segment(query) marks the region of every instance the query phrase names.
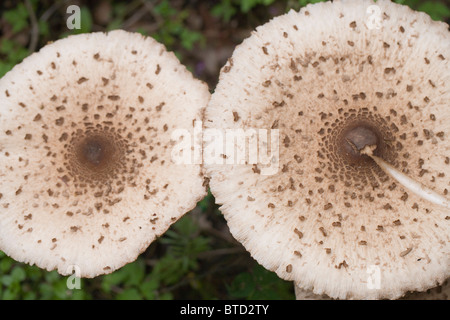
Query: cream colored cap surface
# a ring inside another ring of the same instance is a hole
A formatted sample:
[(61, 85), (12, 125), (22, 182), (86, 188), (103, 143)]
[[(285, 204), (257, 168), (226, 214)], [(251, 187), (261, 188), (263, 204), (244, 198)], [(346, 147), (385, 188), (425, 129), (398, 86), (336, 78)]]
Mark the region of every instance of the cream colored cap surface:
[(193, 77), (166, 48), (151, 38), (123, 31), (113, 31), (108, 33), (81, 34), (51, 43), (24, 60), (0, 80), (0, 249), (15, 259), (50, 270), (57, 269), (60, 274), (69, 274), (77, 266), (83, 277), (92, 277), (111, 272), (132, 261), (172, 224), (193, 207), (206, 194), (200, 165), (176, 164), (170, 159), (174, 143), (170, 133), (177, 129), (193, 130), (194, 120), (201, 120), (203, 110), (210, 96), (207, 86)]
[[(389, 1), (349, 0), (308, 5), (299, 12), (291, 11), (260, 27), (237, 48), (221, 72), (220, 81), (206, 111), (205, 127), (219, 129), (258, 129), (279, 130), (279, 152), (273, 155), (271, 165), (278, 164), (276, 174), (262, 174), (266, 166), (260, 163), (234, 164), (207, 164), (210, 186), (235, 238), (240, 241), (258, 262), (284, 279), (295, 281), (303, 289), (341, 299), (356, 299), (399, 298), (408, 291), (423, 291), (442, 283), (450, 274), (450, 211), (448, 207), (434, 204), (411, 192), (385, 172), (369, 156), (359, 153), (365, 145), (376, 145), (374, 154), (402, 173), (448, 200), (450, 187), (450, 35), (447, 24), (433, 21), (427, 15)], [(223, 158), (233, 158), (225, 150)]]

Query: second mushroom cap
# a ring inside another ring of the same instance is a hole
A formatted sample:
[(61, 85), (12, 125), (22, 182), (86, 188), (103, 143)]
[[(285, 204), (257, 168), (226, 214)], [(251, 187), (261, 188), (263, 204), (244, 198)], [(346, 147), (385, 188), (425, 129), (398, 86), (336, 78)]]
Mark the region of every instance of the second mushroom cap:
[[(369, 155), (361, 153), (365, 146), (372, 146), (375, 155), (397, 170), (443, 197), (448, 197), (450, 170), (450, 107), (450, 35), (447, 24), (432, 21), (427, 15), (387, 1), (354, 1), (350, 0), (321, 3), (307, 6), (299, 12), (292, 11), (260, 27), (237, 48), (221, 73), (220, 80), (206, 111), (206, 124), (208, 128), (279, 131), (278, 144), (263, 143), (259, 149), (258, 160), (266, 150), (272, 155), (270, 163), (252, 162), (248, 156), (245, 164), (232, 161), (235, 149), (222, 150), (228, 164), (207, 163), (210, 186), (235, 238), (241, 242), (258, 262), (284, 279), (295, 281), (301, 288), (336, 298), (398, 298), (408, 291), (422, 291), (441, 283), (450, 275), (450, 212), (447, 207), (434, 204), (414, 193), (387, 174)], [(375, 12), (377, 20), (373, 21), (368, 12)], [(264, 170), (269, 166), (276, 167), (275, 172)]]

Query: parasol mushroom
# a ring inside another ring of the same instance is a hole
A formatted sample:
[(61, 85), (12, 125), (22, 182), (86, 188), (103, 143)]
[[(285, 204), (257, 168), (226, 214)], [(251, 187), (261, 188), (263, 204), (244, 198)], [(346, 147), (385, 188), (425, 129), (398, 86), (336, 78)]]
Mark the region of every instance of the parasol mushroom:
[[(219, 204), (234, 237), (241, 242), (258, 262), (284, 279), (294, 281), (301, 290), (340, 299), (396, 299), (411, 291), (423, 291), (441, 284), (450, 276), (450, 211), (448, 205), (450, 185), (450, 107), (450, 34), (446, 23), (432, 21), (428, 15), (388, 1), (350, 0), (320, 3), (306, 6), (299, 12), (291, 11), (260, 27), (237, 48), (221, 72), (219, 83), (206, 110), (205, 127), (219, 130), (261, 128), (280, 131), (279, 153), (273, 155), (271, 163), (279, 163), (279, 171), (273, 174), (261, 174), (265, 164), (206, 164), (211, 190)], [(379, 12), (379, 21), (374, 24), (367, 12)], [(374, 6), (380, 10), (367, 10)], [(224, 149), (224, 159), (229, 156)]]
[(200, 165), (174, 164), (171, 160), (172, 141), (170, 132), (176, 129), (193, 130), (193, 121), (200, 118), (210, 96), (207, 86), (193, 77), (175, 56), (154, 40), (139, 34), (119, 30), (106, 33), (81, 34), (51, 43), (26, 59), (3, 77), (0, 82), (0, 249), (14, 259), (67, 275), (77, 265), (82, 277), (91, 277), (112, 272), (133, 260), (172, 224), (193, 207), (206, 194)]

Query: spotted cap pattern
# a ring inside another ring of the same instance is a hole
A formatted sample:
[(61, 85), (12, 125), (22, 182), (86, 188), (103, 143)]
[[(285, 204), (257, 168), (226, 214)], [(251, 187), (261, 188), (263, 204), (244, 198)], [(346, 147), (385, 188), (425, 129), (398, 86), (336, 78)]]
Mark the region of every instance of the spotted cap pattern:
[(82, 34), (54, 42), (27, 58), (0, 80), (0, 249), (15, 259), (64, 274), (70, 274), (76, 265), (84, 278), (111, 272), (132, 261), (174, 222), (193, 207), (206, 193), (200, 165), (176, 164), (171, 160), (171, 151), (176, 141), (171, 140), (171, 131), (178, 129), (193, 130), (194, 120), (200, 120), (210, 96), (207, 86), (194, 78), (172, 53), (167, 52), (164, 46), (149, 37), (118, 30), (107, 33)]
[[(448, 208), (436, 205), (409, 191), (380, 168), (369, 156), (360, 154), (365, 145), (376, 146), (374, 154), (401, 172), (446, 198), (450, 189), (450, 35), (447, 24), (433, 21), (427, 15), (389, 1), (349, 0), (308, 5), (299, 12), (291, 11), (260, 27), (238, 47), (221, 71), (220, 80), (206, 111), (205, 127), (224, 129), (279, 129), (279, 155), (274, 156), (272, 163), (279, 163), (278, 173), (271, 175), (261, 175), (262, 165), (233, 165), (207, 164), (207, 174), (211, 177), (210, 186), (235, 238), (241, 242), (258, 262), (284, 279), (295, 281), (300, 288), (335, 298), (398, 298), (408, 291), (423, 291), (442, 283), (450, 274), (450, 212)], [(373, 289), (369, 272), (373, 268), (380, 271), (380, 288)]]

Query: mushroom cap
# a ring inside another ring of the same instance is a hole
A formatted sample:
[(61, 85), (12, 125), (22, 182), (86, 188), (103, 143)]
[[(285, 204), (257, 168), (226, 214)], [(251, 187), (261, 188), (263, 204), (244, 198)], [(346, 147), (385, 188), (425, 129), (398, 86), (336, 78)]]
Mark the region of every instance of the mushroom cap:
[(450, 283), (448, 279), (442, 284), (434, 288), (428, 289), (427, 291), (423, 292), (416, 292), (408, 293), (401, 299), (410, 300), (449, 300), (450, 298)]
[[(442, 283), (450, 274), (450, 211), (448, 207), (436, 205), (411, 192), (387, 174), (369, 157), (359, 152), (366, 145), (376, 146), (374, 154), (401, 172), (447, 199), (450, 188), (450, 107), (450, 34), (446, 23), (432, 21), (428, 15), (388, 1), (351, 0), (319, 3), (307, 6), (298, 12), (291, 11), (261, 26), (234, 51), (233, 55), (222, 69), (218, 85), (205, 112), (205, 130), (268, 129), (268, 134), (279, 130), (278, 147), (274, 145), (270, 164), (261, 160), (269, 147), (260, 135), (258, 162), (251, 161), (252, 148), (248, 147), (247, 164), (237, 164), (228, 148), (222, 155), (232, 165), (205, 160), (205, 168), (210, 180), (210, 188), (228, 223), (231, 232), (260, 264), (287, 280), (293, 280), (303, 289), (341, 299), (357, 299), (398, 298), (408, 291), (423, 291)], [(373, 11), (381, 20), (372, 20)], [(378, 273), (380, 281), (379, 289), (375, 277)]]
[[(404, 295), (400, 300), (449, 300), (450, 294), (450, 283), (447, 279), (443, 284), (423, 292), (409, 292)], [(327, 295), (318, 295), (314, 294), (310, 291), (302, 289), (295, 285), (295, 292), (296, 300), (331, 300)]]
[(81, 277), (93, 277), (111, 272), (132, 261), (186, 212), (193, 208), (206, 193), (201, 165), (177, 164), (172, 161), (171, 152), (174, 142), (170, 133), (177, 129), (193, 130), (193, 120), (201, 118), (210, 96), (207, 86), (192, 75), (161, 43), (139, 34), (118, 30), (107, 33), (83, 34), (56, 41), (28, 57), (0, 80), (0, 249), (14, 259), (67, 275), (78, 269)]

